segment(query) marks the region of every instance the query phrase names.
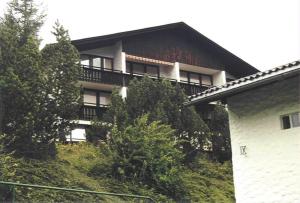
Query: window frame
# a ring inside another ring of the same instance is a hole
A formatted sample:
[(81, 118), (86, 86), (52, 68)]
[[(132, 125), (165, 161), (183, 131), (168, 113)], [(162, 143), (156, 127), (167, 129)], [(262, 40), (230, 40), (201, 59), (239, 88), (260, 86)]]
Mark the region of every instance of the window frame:
[[(94, 92), (96, 93), (96, 103), (95, 107), (98, 108), (103, 107), (107, 107), (110, 105), (104, 105), (100, 103), (100, 97), (101, 93), (110, 94), (111, 96), (112, 92), (111, 91), (99, 90), (91, 89), (87, 88), (83, 88), (82, 93), (83, 91), (83, 96), (84, 96), (85, 91)], [(84, 106), (88, 106), (89, 105), (85, 105), (84, 101), (83, 104)], [(87, 104), (89, 104), (88, 102)]]
[[(80, 57), (80, 62), (82, 56), (87, 57), (89, 61), (89, 65), (87, 65), (91, 68), (97, 68), (103, 70), (112, 70), (113, 72), (114, 68), (114, 59), (112, 57), (108, 57), (99, 55), (85, 54), (81, 54)], [(104, 68), (104, 59), (112, 60), (111, 61), (111, 69), (109, 68)], [(93, 61), (94, 58), (99, 58), (100, 60), (100, 67), (94, 66)], [(85, 65), (81, 64), (84, 66), (87, 66)]]
[[(191, 72), (193, 71), (180, 70), (180, 76), (182, 72), (183, 72), (187, 74), (187, 77), (188, 81), (179, 80), (181, 81), (179, 82), (182, 82), (190, 84), (198, 84), (202, 86), (213, 86), (213, 79), (211, 75), (203, 74), (204, 73)], [(191, 74), (195, 74), (198, 75), (199, 81), (199, 83), (191, 82), (191, 78), (190, 76)], [(211, 85), (210, 83), (210, 85), (204, 84), (203, 84), (202, 80), (202, 76), (206, 76), (210, 78)]]
[[(292, 115), (294, 114), (298, 114), (299, 120), (300, 118), (300, 112), (291, 112), (293, 113), (283, 114), (285, 115), (280, 115), (280, 119), (281, 127), (282, 130), (286, 130), (294, 128), (300, 127), (300, 125), (298, 126), (296, 125), (295, 127), (292, 121)], [(287, 128), (284, 128), (284, 124), (283, 119), (284, 117), (288, 117), (289, 119), (289, 126), (291, 127)]]
[[(143, 75), (147, 74), (151, 77), (160, 78), (160, 69), (159, 65), (149, 64), (142, 63), (131, 61), (126, 61), (126, 73), (128, 73), (132, 75)], [(137, 73), (134, 72), (133, 67), (134, 64), (141, 65), (145, 68), (144, 69), (143, 74)], [(148, 71), (148, 67), (156, 68), (157, 72), (157, 75), (156, 76), (148, 74), (149, 73)], [(129, 71), (129, 72), (127, 71), (128, 69)], [(129, 64), (129, 68), (128, 66)]]

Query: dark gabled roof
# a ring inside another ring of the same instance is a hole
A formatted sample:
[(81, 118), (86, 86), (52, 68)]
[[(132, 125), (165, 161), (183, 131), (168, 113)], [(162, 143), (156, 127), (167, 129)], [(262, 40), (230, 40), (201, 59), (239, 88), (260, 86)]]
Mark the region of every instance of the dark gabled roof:
[(285, 77), (289, 77), (295, 75), (300, 74), (300, 60), (298, 60), (272, 69), (263, 72), (259, 72), (255, 74), (238, 79), (227, 83), (221, 86), (217, 87), (213, 87), (189, 97), (189, 102), (186, 103), (186, 105), (197, 103), (201, 103), (205, 102), (205, 103), (218, 100), (223, 99), (244, 91), (263, 85), (268, 84), (281, 79)]
[(164, 30), (179, 29), (186, 32), (188, 36), (202, 43), (205, 43), (212, 48), (215, 52), (224, 62), (225, 66), (235, 68), (238, 75), (243, 76), (252, 74), (258, 72), (258, 70), (249, 64), (233, 54), (219, 45), (203, 35), (185, 23), (183, 22), (174, 23), (158, 26), (147, 28), (129, 31), (112, 34), (94, 37), (75, 40), (72, 41), (72, 43), (79, 51), (84, 50), (95, 48), (95, 46), (103, 46), (112, 44), (120, 40), (123, 40), (129, 37), (135, 36), (143, 34), (155, 32)]

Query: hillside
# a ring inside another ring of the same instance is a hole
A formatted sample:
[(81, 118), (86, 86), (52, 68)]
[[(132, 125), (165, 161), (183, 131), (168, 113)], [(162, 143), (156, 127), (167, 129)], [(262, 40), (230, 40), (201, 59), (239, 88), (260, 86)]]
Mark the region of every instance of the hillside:
[[(58, 145), (58, 159), (45, 161), (33, 160), (26, 160), (22, 158), (16, 158), (5, 155), (0, 155), (0, 179), (4, 181), (17, 181), (21, 183), (29, 183), (43, 185), (73, 188), (121, 193), (127, 193), (150, 196), (159, 201), (172, 201), (170, 198), (160, 194), (152, 188), (148, 188), (140, 184), (117, 181), (105, 175), (105, 166), (107, 161), (104, 155), (95, 146), (84, 143), (81, 144), (67, 145)], [(193, 169), (185, 169), (184, 184), (189, 195), (188, 199), (194, 202), (234, 202), (234, 192), (233, 187), (231, 166), (228, 162), (223, 165), (209, 161), (204, 158), (199, 158)], [(17, 188), (16, 193), (17, 201), (48, 202), (93, 202), (103, 200), (107, 202), (132, 201), (132, 199), (121, 199), (114, 197), (103, 197), (76, 193), (34, 189)]]

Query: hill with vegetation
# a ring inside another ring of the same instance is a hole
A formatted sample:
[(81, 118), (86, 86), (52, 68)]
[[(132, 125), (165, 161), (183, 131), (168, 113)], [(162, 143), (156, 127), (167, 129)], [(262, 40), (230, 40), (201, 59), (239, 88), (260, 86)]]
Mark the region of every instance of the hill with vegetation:
[[(52, 160), (44, 161), (32, 159), (17, 158), (7, 155), (0, 155), (0, 174), (1, 180), (6, 181), (64, 187), (71, 188), (79, 188), (89, 190), (122, 193), (126, 193), (150, 196), (159, 201), (164, 201), (173, 202), (172, 198), (163, 195), (154, 188), (150, 188), (141, 184), (132, 183), (129, 181), (121, 181), (108, 177), (104, 174), (94, 172), (96, 166), (102, 165), (104, 167), (108, 164), (105, 155), (101, 153), (101, 150), (93, 145), (84, 143), (69, 145), (57, 145), (58, 154), (57, 158)], [(185, 188), (188, 194), (187, 200), (194, 202), (234, 202), (234, 191), (233, 186), (231, 164), (227, 162), (223, 164), (213, 162), (203, 157), (199, 157), (192, 167), (184, 168), (183, 179)], [(16, 187), (16, 200), (22, 202), (30, 201), (31, 202), (91, 202), (102, 201), (106, 202), (129, 201), (133, 201), (133, 199), (121, 199), (114, 197), (90, 195), (77, 193), (48, 190), (38, 189), (33, 189)]]

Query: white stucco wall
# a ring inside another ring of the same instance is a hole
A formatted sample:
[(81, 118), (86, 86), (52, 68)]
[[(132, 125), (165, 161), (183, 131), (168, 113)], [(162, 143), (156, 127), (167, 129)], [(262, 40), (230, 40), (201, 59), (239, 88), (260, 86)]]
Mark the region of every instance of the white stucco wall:
[(122, 56), (122, 42), (120, 41), (115, 44), (114, 55), (114, 68), (115, 70), (119, 70), (121, 71), (123, 70), (122, 65), (123, 67)]
[(226, 83), (226, 78), (225, 71), (218, 71), (218, 72), (212, 75), (213, 79), (213, 85), (216, 86), (220, 86)]
[[(276, 202), (280, 203), (293, 202), (297, 203), (300, 202), (300, 127), (283, 130), (281, 128), (280, 116), (286, 114), (300, 111), (300, 76), (295, 78), (285, 80), (271, 84), (267, 86), (251, 90), (228, 98), (228, 106), (230, 122), (233, 167), (235, 191), (236, 201), (241, 203)], [(246, 155), (240, 155), (240, 146), (246, 146)]]
[(160, 77), (167, 78), (171, 79), (176, 80), (178, 79), (179, 71), (179, 70), (178, 66), (174, 65), (174, 66), (163, 65), (159, 65), (160, 73)]

